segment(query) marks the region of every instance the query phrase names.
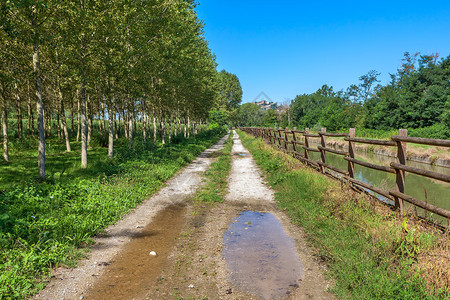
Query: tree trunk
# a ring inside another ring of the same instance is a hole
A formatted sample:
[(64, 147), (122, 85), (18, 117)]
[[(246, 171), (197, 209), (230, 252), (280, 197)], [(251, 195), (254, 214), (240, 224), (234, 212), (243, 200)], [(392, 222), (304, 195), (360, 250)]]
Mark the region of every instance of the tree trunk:
[(164, 120), (165, 121), (162, 116), (161, 114), (160, 122), (161, 138), (161, 142), (163, 146), (165, 143), (165, 124)]
[(112, 109), (110, 104), (107, 105), (108, 123), (109, 127), (108, 134), (108, 156), (111, 160), (113, 157), (113, 147), (114, 141), (113, 122), (113, 109)]
[(154, 109), (153, 110), (153, 139), (155, 146), (157, 142), (157, 125)]
[(22, 114), (20, 96), (19, 91), (17, 83), (15, 83), (15, 95), (16, 101), (17, 119), (17, 136), (20, 141), (22, 140), (23, 136), (23, 127)]
[(87, 120), (87, 133), (88, 131), (87, 138), (87, 144), (89, 145), (91, 140), (92, 132), (92, 120), (93, 116), (92, 111), (92, 105), (90, 105), (90, 98), (88, 93), (87, 97), (87, 101), (86, 106), (87, 110), (86, 114)]
[(3, 156), (5, 161), (9, 162), (8, 135), (7, 115), (7, 112), (6, 101), (4, 101), (2, 109), (2, 122), (3, 142)]
[(81, 167), (83, 168), (87, 168), (87, 139), (86, 108), (87, 105), (86, 100), (86, 90), (84, 80), (86, 79), (82, 78), (81, 91), (81, 104), (80, 102), (81, 110)]
[(174, 121), (174, 137), (176, 137), (178, 133), (178, 126), (177, 117)]
[(71, 129), (70, 136), (72, 136), (73, 138), (74, 128), (74, 120), (73, 105), (73, 101), (71, 101), (71, 112), (70, 116), (71, 122)]
[[(102, 127), (102, 131), (104, 134), (105, 140), (107, 135), (106, 124), (106, 119), (105, 108), (105, 104), (102, 100), (101, 105), (101, 116), (102, 120), (101, 123)], [(109, 113), (108, 115), (108, 127), (109, 125)], [(109, 129), (108, 130), (109, 132)]]
[(35, 34), (34, 38), (33, 47), (33, 67), (34, 75), (36, 82), (36, 91), (37, 103), (36, 103), (38, 123), (39, 140), (38, 147), (38, 168), (39, 178), (44, 181), (45, 177), (45, 133), (43, 113), (42, 85), (41, 78), (41, 74), (39, 52), (39, 41), (37, 35), (38, 30), (37, 26), (37, 20), (34, 18), (32, 21), (32, 25)]
[(147, 126), (147, 120), (146, 122), (147, 118), (145, 111), (143, 114), (142, 122), (143, 120), (142, 124), (142, 128), (143, 136), (144, 143), (146, 142), (147, 138), (147, 129), (146, 124)]
[(131, 112), (129, 110), (128, 112), (128, 136), (130, 145), (132, 145), (133, 141), (133, 117)]
[(61, 126), (60, 117), (60, 112), (57, 112), (57, 134), (59, 139), (62, 140), (63, 138), (61, 130), (62, 124)]
[(115, 139), (118, 140), (119, 138), (120, 122), (120, 113), (117, 114), (118, 120), (117, 122), (116, 119), (116, 113), (114, 113), (114, 117), (115, 133)]
[(126, 139), (129, 139), (128, 124), (129, 121), (128, 116), (128, 112), (126, 115), (125, 110), (123, 110), (123, 116), (124, 130), (124, 134)]
[(66, 146), (66, 150), (67, 152), (71, 152), (71, 149), (69, 135), (66, 122), (65, 111), (64, 107), (62, 91), (61, 91), (60, 87), (58, 87), (59, 93), (60, 107), (61, 123), (65, 140)]
[(172, 121), (171, 117), (169, 117), (168, 126), (168, 141), (169, 145), (171, 143), (172, 127)]
[(190, 129), (191, 131), (190, 124), (190, 118), (188, 115), (187, 124), (187, 137), (190, 137)]
[(187, 136), (187, 129), (186, 118), (184, 118), (184, 125), (183, 123), (184, 127), (184, 138), (188, 137)]
[[(81, 120), (80, 107), (80, 105), (81, 107), (79, 98), (78, 96), (77, 98), (77, 132), (76, 141), (79, 142), (81, 133)], [(78, 95), (78, 93), (77, 91), (77, 97)]]
[(31, 134), (34, 138), (34, 134), (32, 131), (33, 126), (32, 122), (33, 118), (32, 113), (32, 107), (30, 94), (30, 90), (29, 83), (27, 83), (28, 101), (27, 108), (28, 116), (27, 133), (27, 137), (30, 137)]

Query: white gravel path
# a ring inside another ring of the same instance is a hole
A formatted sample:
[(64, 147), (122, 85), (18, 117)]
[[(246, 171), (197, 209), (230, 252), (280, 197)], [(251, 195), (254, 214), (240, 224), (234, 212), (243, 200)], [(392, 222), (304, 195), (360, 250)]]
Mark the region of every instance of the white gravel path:
[(251, 154), (243, 145), (236, 132), (233, 130), (233, 142), (232, 153), (233, 157), (231, 171), (231, 175), (229, 178), (229, 193), (227, 194), (225, 199), (228, 201), (273, 202), (274, 200), (274, 192), (264, 184), (261, 177), (261, 173)]

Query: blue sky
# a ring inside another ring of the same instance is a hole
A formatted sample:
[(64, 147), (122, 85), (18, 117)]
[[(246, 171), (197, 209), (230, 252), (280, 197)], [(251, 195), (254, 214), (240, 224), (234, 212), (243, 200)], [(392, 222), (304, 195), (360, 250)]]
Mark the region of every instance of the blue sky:
[(285, 102), (299, 94), (314, 92), (324, 84), (332, 85), (335, 90), (345, 89), (351, 84), (357, 83), (360, 76), (374, 69), (381, 72), (380, 80), (383, 85), (389, 82), (389, 73), (395, 73), (400, 66), (404, 52), (428, 54), (437, 52), (442, 56), (450, 56), (450, 0), (444, 1), (327, 1), (203, 0), (197, 8), (198, 16), (205, 21), (205, 35), (210, 47), (215, 54), (219, 70), (224, 69), (239, 76), (243, 91), (243, 102), (252, 101), (262, 90), (276, 102)]

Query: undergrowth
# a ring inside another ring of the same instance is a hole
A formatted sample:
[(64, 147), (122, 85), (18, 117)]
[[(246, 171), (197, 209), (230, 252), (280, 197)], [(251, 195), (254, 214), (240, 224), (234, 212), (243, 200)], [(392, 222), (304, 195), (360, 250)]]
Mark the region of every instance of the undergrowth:
[(431, 231), (421, 231), (421, 223), (406, 219), (400, 220), (396, 214), (386, 207), (331, 180), (315, 171), (300, 166), (299, 162), (267, 145), (260, 139), (256, 139), (242, 132), (239, 132), (244, 145), (252, 154), (267, 177), (269, 183), (276, 192), (275, 197), (279, 207), (289, 214), (293, 222), (303, 227), (311, 243), (317, 251), (317, 255), (328, 265), (328, 272), (334, 284), (331, 290), (341, 299), (448, 299), (450, 293), (446, 284), (441, 285), (436, 281), (427, 283), (427, 275), (418, 266), (418, 261), (423, 253), (429, 253), (436, 249), (442, 234)]
[(111, 161), (98, 160), (90, 169), (80, 173), (72, 172), (68, 178), (52, 178), (42, 183), (35, 182), (32, 177), (26, 182), (10, 186), (7, 190), (0, 191), (0, 299), (23, 299), (32, 295), (43, 287), (51, 269), (63, 265), (73, 266), (77, 258), (85, 252), (79, 248), (90, 244), (93, 236), (101, 232), (103, 228), (116, 222), (120, 217), (156, 191), (178, 170), (190, 162), (205, 149), (219, 140), (225, 133), (223, 127), (214, 130), (202, 132), (196, 136), (188, 139), (180, 139), (177, 143), (164, 146), (151, 146), (137, 141), (130, 147), (127, 142), (117, 146), (115, 159)]

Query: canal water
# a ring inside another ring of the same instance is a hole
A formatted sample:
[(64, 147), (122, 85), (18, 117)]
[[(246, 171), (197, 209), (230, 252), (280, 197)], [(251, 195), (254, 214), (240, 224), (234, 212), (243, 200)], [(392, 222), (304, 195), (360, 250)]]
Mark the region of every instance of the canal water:
[[(409, 195), (417, 199), (430, 202), (429, 203), (445, 209), (450, 210), (450, 183), (440, 181), (406, 172), (405, 181), (405, 194)], [(395, 174), (388, 173), (368, 168), (354, 164), (355, 178), (362, 181), (383, 189), (387, 191), (391, 190), (395, 190)], [(390, 162), (396, 162), (397, 158), (374, 154), (373, 152), (361, 152), (359, 151), (354, 154), (356, 159), (378, 165), (389, 166)], [(407, 161), (407, 165), (413, 167), (440, 173), (450, 175), (450, 168), (437, 166), (411, 161)], [(326, 153), (326, 163), (343, 170), (347, 170), (347, 162), (342, 156), (331, 153)], [(439, 216), (434, 215), (430, 213), (427, 214), (421, 209), (404, 202), (407, 207), (412, 207), (419, 215), (431, 218), (435, 221), (443, 224), (447, 224), (447, 220)], [(320, 160), (320, 153), (310, 152), (310, 158), (315, 161)], [(318, 146), (313, 143), (312, 148)]]

